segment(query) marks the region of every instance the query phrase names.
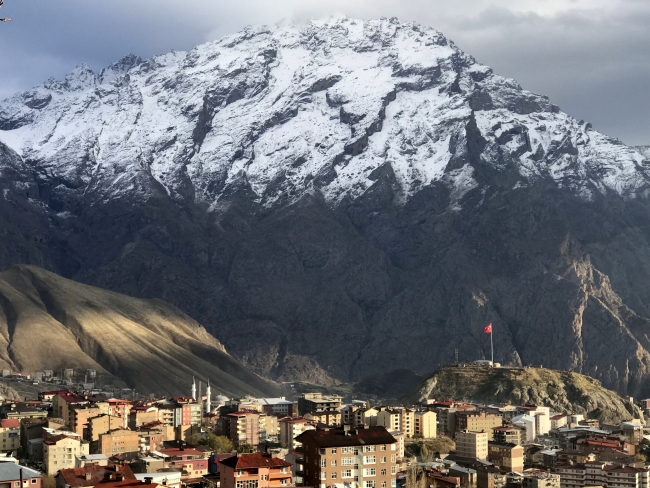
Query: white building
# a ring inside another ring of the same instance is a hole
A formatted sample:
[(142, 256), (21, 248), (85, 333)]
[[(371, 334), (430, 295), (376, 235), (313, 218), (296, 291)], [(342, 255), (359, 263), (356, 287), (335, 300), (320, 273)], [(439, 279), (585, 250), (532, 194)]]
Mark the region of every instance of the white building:
[(615, 465), (598, 462), (589, 462), (581, 464), (572, 464), (557, 466), (556, 473), (560, 475), (560, 479), (561, 488), (581, 488), (587, 486), (601, 486), (604, 488), (650, 488), (649, 473), (647, 469), (628, 466)]
[(521, 427), (525, 429), (525, 436), (522, 440), (525, 442), (534, 442), (537, 435), (536, 427), (537, 423), (536, 418), (530, 415), (524, 414), (512, 418), (512, 424), (516, 426)]

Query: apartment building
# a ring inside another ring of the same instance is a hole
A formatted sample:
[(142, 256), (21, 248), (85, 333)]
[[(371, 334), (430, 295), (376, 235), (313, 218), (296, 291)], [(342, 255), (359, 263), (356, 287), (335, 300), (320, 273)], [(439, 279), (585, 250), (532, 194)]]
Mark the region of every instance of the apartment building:
[(259, 417), (259, 431), (260, 441), (270, 440), (269, 441), (277, 442), (279, 434), (279, 430), (278, 417), (273, 415), (261, 414)]
[(142, 425), (146, 423), (154, 422), (159, 420), (159, 412), (157, 406), (145, 405), (138, 405), (130, 409), (128, 417), (128, 427), (133, 430), (138, 428)]
[(0, 452), (16, 452), (21, 446), (21, 424), (19, 419), (2, 419), (0, 422), (0, 438), (2, 443), (0, 447)]
[(290, 450), (294, 450), (301, 445), (296, 439), (301, 433), (307, 430), (314, 430), (317, 425), (313, 422), (303, 418), (296, 418), (286, 417), (279, 420), (280, 438), (279, 440), (282, 447)]
[(82, 441), (80, 436), (61, 434), (43, 439), (43, 460), (44, 470), (47, 474), (54, 475), (61, 469), (71, 468), (75, 468), (75, 456), (89, 454), (89, 446), (88, 442)]
[(457, 411), (455, 415), (455, 426), (456, 432), (467, 430), (467, 431), (478, 432), (485, 432), (488, 436), (488, 440), (493, 440), (493, 428), (502, 425), (503, 419), (501, 415), (489, 414), (485, 412), (469, 411)]
[(69, 425), (72, 431), (86, 438), (85, 431), (88, 427), (88, 423), (90, 418), (96, 417), (102, 414), (101, 408), (86, 404), (80, 405), (70, 405), (68, 409), (69, 421), (68, 425)]
[(377, 413), (377, 426), (382, 426), (389, 430), (398, 430), (404, 433), (408, 437), (412, 437), (414, 433), (415, 421), (415, 413), (413, 410), (402, 407), (400, 408), (388, 408)]
[(334, 395), (324, 395), (321, 393), (304, 393), (298, 400), (298, 406), (299, 414), (303, 416), (308, 413), (317, 413), (329, 411), (340, 411), (342, 406), (342, 397)]
[(325, 411), (321, 412), (314, 412), (306, 413), (303, 417), (316, 423), (321, 423), (321, 424), (334, 427), (342, 425), (342, 416), (341, 412), (337, 411)]
[(512, 472), (521, 472), (524, 468), (524, 452), (523, 447), (515, 444), (501, 444), (493, 442), (488, 442), (488, 454), (487, 459), (494, 465), (505, 471)]
[(166, 463), (171, 468), (182, 468), (183, 472), (182, 479), (185, 480), (199, 478), (207, 474), (209, 466), (209, 461), (206, 457), (206, 453), (192, 449), (187, 449), (182, 447), (178, 449), (173, 448), (167, 449), (162, 449), (159, 451), (165, 458)]
[(118, 454), (139, 452), (140, 446), (140, 442), (138, 433), (127, 429), (116, 429), (109, 432), (99, 435), (98, 446), (98, 453), (105, 454), (108, 456), (113, 456)]
[(648, 469), (622, 465), (607, 464), (600, 462), (587, 462), (578, 464), (569, 464), (558, 466), (555, 471), (560, 477), (560, 484), (561, 488), (581, 488), (587, 486), (601, 486), (604, 488), (650, 488), (650, 479)]
[(291, 463), (278, 458), (274, 458), (268, 453), (254, 453), (252, 454), (242, 454), (221, 460), (219, 464), (219, 470), (221, 481), (221, 488), (269, 488), (295, 486), (292, 481)]
[(260, 442), (260, 433), (259, 420), (260, 414), (256, 412), (242, 412), (229, 413), (227, 416), (229, 423), (229, 436), (232, 443), (236, 447), (246, 444), (256, 447)]
[(512, 426), (501, 426), (492, 428), (493, 434), (493, 442), (500, 444), (509, 444), (522, 445), (523, 441), (524, 441), (525, 431), (522, 427)]
[(456, 432), (456, 451), (459, 458), (471, 460), (483, 460), (487, 459), (488, 453), (488, 432), (475, 432), (467, 430)]
[(435, 438), (437, 435), (437, 414), (432, 411), (416, 411), (414, 414), (414, 435), (423, 437), (424, 438)]
[(330, 486), (342, 487), (348, 485), (352, 485), (362, 488), (395, 488), (397, 467), (397, 443), (394, 437), (382, 426), (359, 428), (354, 429), (348, 425), (341, 428), (308, 430), (298, 436), (297, 440), (302, 443), (303, 459), (296, 461), (302, 464), (301, 474), (305, 485), (323, 488)]
[(568, 420), (568, 416), (564, 414), (557, 414), (550, 417), (551, 429), (552, 430), (567, 426)]
[(561, 480), (559, 475), (551, 472), (543, 472), (542, 470), (531, 469), (524, 471), (524, 476), (522, 482), (522, 488), (561, 488)]

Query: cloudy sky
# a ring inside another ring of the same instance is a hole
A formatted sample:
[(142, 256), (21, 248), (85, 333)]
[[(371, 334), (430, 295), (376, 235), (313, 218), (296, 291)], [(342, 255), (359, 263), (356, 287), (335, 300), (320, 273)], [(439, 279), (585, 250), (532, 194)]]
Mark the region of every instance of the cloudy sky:
[(526, 89), (547, 95), (565, 111), (580, 119), (592, 122), (595, 128), (633, 145), (650, 143), (650, 0), (231, 0), (6, 0), (0, 13), (15, 20), (0, 25), (0, 99), (33, 86), (52, 76), (59, 78), (82, 61), (97, 70), (131, 51), (145, 58), (172, 50), (187, 50), (198, 44), (238, 30), (249, 24), (269, 24), (288, 19), (301, 21), (341, 14), (364, 19), (396, 16), (403, 20), (413, 20), (437, 28), (480, 61), (494, 68), (497, 73), (517, 79)]

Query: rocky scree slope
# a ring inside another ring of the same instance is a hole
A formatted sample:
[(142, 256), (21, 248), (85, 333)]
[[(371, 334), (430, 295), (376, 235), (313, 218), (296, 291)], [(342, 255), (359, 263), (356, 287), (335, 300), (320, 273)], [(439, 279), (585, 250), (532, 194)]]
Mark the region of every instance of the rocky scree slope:
[(461, 360), (476, 359), (490, 351), (482, 325), (493, 322), (496, 360), (513, 364), (542, 364), (589, 374), (621, 393), (650, 394), (650, 207), (648, 203), (648, 157), (562, 112), (545, 97), (531, 93), (479, 63), (434, 29), (393, 19), (366, 21), (338, 18), (308, 24), (251, 28), (186, 52), (174, 52), (144, 61), (131, 55), (97, 73), (82, 65), (61, 81), (52, 80), (0, 103), (0, 269), (15, 263), (32, 263), (87, 283), (139, 297), (165, 299), (201, 322), (252, 370), (274, 379), (323, 383), (363, 379), (405, 368), (424, 375), (451, 361), (457, 348)]
[(522, 368), (491, 368), (468, 365), (442, 367), (419, 386), (417, 390), (405, 399), (409, 402), (417, 402), (429, 399), (446, 399), (450, 398), (487, 404), (506, 403), (517, 405), (538, 405), (551, 407), (552, 411), (569, 414), (574, 413), (597, 419), (601, 422), (616, 425), (622, 421), (634, 419), (643, 419), (643, 413), (637, 406), (604, 387), (595, 379), (572, 372), (530, 367)]
[(252, 394), (277, 394), (280, 390), (277, 385), (252, 373), (225, 351), (223, 345), (195, 321), (177, 309), (157, 299), (149, 300), (136, 299), (71, 281), (34, 266), (19, 265), (0, 273), (0, 367), (17, 371), (30, 372), (68, 368), (81, 369), (91, 368), (102, 374), (111, 375), (138, 391), (166, 395), (189, 394), (193, 376), (205, 383), (209, 379), (216, 392), (230, 396)]

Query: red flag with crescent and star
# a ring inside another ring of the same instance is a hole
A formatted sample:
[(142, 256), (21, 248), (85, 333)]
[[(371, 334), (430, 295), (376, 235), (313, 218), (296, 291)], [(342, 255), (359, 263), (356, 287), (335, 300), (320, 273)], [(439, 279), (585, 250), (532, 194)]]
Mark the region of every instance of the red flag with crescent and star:
[(484, 327), (484, 333), (492, 333), (492, 325), (491, 323)]

